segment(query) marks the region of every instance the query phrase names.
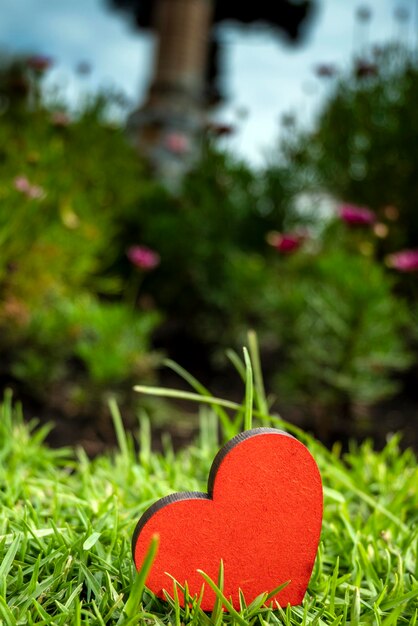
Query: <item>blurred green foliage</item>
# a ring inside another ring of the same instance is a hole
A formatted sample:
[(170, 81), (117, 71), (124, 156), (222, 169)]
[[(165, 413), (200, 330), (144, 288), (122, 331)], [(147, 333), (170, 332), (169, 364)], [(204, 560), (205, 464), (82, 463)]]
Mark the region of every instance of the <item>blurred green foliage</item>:
[(162, 188), (157, 192), (141, 198), (140, 209), (128, 218), (121, 217), (121, 229), (124, 229), (123, 247), (133, 244), (137, 236), (161, 254), (162, 263), (158, 271), (147, 277), (147, 289), (153, 296), (158, 305), (168, 312), (173, 327), (186, 326), (188, 334), (197, 337), (203, 343), (226, 345), (237, 342), (238, 337), (245, 337), (249, 322), (257, 323), (263, 315), (263, 292), (268, 279), (266, 233), (273, 228), (285, 229), (301, 218), (295, 214), (289, 201), (294, 191), (287, 173), (278, 169), (274, 176), (269, 172), (260, 174), (209, 143), (204, 146), (201, 159), (185, 177), (177, 194), (172, 194)]
[(357, 58), (348, 72), (338, 74), (313, 131), (288, 133), (285, 152), (294, 174), (307, 189), (323, 189), (339, 199), (370, 207), (389, 225), (389, 237), (380, 243), (381, 253), (418, 246), (418, 220), (416, 216), (418, 201), (418, 170), (417, 166), (418, 122), (417, 108), (418, 92), (418, 67), (416, 53), (397, 44), (374, 48), (362, 58)]
[[(104, 393), (124, 381), (127, 386), (140, 376), (148, 378), (157, 360), (151, 351), (150, 336), (161, 317), (156, 311), (135, 311), (119, 302), (124, 286), (122, 277), (108, 270), (120, 254), (118, 239), (120, 216), (137, 208), (139, 192), (149, 184), (142, 165), (126, 141), (122, 130), (106, 121), (107, 99), (101, 96), (87, 103), (82, 112), (74, 118), (60, 105), (47, 107), (33, 100), (29, 82), (17, 101), (15, 92), (0, 117), (0, 247), (0, 370), (3, 377), (19, 380), (36, 396), (47, 402), (51, 389), (83, 375), (92, 393)], [(17, 80), (26, 81), (20, 65), (13, 64)], [(0, 81), (0, 87), (10, 85), (10, 68), (7, 81)]]
[[(349, 421), (381, 400), (394, 394), (401, 386), (400, 373), (417, 361), (414, 326), (396, 275), (384, 265), (384, 254), (402, 245), (417, 245), (418, 221), (413, 215), (418, 194), (414, 146), (417, 69), (409, 57), (397, 51), (395, 56), (379, 51), (377, 74), (341, 76), (313, 133), (291, 132), (276, 164), (258, 171), (219, 150), (214, 139), (204, 140), (201, 159), (185, 176), (175, 194), (159, 183), (127, 142), (123, 129), (107, 120), (108, 96), (98, 96), (72, 116), (61, 103), (45, 105), (39, 97), (41, 76), (28, 75), (22, 65), (13, 66), (23, 82), (10, 81), (10, 72), (0, 77), (0, 92), (8, 103), (0, 116), (0, 373), (3, 380), (23, 383), (26, 390), (48, 402), (48, 395), (68, 385), (75, 408), (115, 387), (130, 389), (131, 383), (151, 376), (159, 360), (153, 344), (170, 351), (173, 339), (180, 341), (179, 361), (187, 361), (186, 351), (193, 342), (199, 347), (193, 358), (208, 362), (212, 347), (241, 346), (249, 327), (255, 327), (268, 360), (271, 385), (281, 400), (317, 417), (319, 428), (326, 437), (337, 415)], [(326, 192), (339, 200), (369, 205), (387, 225), (388, 239), (376, 235), (373, 224), (351, 227), (336, 213), (324, 215), (313, 192)], [(151, 270), (138, 267), (126, 256), (130, 246), (147, 246), (159, 254), (160, 264)], [(300, 209), (302, 192), (305, 209)]]
[(58, 383), (69, 378), (79, 378), (81, 374), (87, 377), (91, 386), (113, 387), (133, 378), (137, 379), (147, 375), (149, 369), (157, 364), (156, 357), (149, 352), (149, 337), (160, 317), (157, 312), (138, 315), (124, 304), (113, 302), (101, 302), (91, 294), (82, 292), (74, 299), (67, 299), (59, 297), (50, 297), (46, 305), (48, 309), (35, 309), (26, 327), (15, 338), (23, 348), (16, 355), (10, 371), (19, 379), (27, 381), (32, 390), (41, 389), (48, 392), (48, 383)]
[[(300, 406), (309, 406), (323, 431), (341, 418), (349, 421), (365, 414), (363, 410), (399, 390), (399, 382), (387, 374), (404, 370), (411, 362), (403, 334), (411, 323), (406, 304), (395, 299), (391, 292), (392, 282), (381, 267), (369, 258), (342, 250), (324, 250), (315, 257), (307, 255), (295, 265), (291, 263), (284, 268), (284, 290), (278, 310), (283, 312), (279, 325), (285, 330), (282, 351), (284, 361), (277, 377), (277, 387), (282, 398), (289, 398)], [(288, 286), (297, 283), (296, 289)], [(281, 305), (287, 301), (287, 308)]]

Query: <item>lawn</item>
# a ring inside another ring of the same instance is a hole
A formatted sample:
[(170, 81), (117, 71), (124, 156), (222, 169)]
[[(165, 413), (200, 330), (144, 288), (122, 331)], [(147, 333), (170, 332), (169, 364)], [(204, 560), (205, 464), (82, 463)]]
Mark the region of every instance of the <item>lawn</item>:
[[(330, 452), (317, 441), (279, 418), (266, 415), (266, 406), (260, 383), (253, 391), (247, 368), (247, 386), (243, 405), (226, 413), (222, 403), (206, 397), (202, 403), (200, 435), (195, 443), (180, 451), (174, 451), (168, 437), (163, 440), (163, 452), (154, 452), (151, 445), (151, 426), (145, 414), (140, 417), (137, 437), (125, 432), (116, 404), (110, 403), (119, 446), (117, 450), (90, 460), (82, 449), (50, 449), (43, 443), (47, 428), (25, 423), (20, 411), (7, 392), (0, 410), (0, 494), (2, 509), (0, 533), (0, 623), (7, 625), (28, 624), (60, 625), (105, 624), (192, 624), (213, 625), (228, 624), (343, 625), (374, 624), (387, 626), (418, 623), (417, 541), (418, 535), (418, 466), (413, 451), (400, 451), (398, 435), (391, 437), (383, 451), (375, 451), (371, 442), (353, 446), (344, 454), (337, 444)], [(175, 600), (160, 601), (144, 588), (142, 575), (135, 572), (131, 555), (131, 538), (138, 518), (155, 500), (175, 491), (205, 491), (208, 472), (214, 456), (225, 439), (251, 425), (277, 426), (292, 433), (307, 445), (319, 465), (324, 485), (324, 518), (320, 547), (308, 590), (302, 606), (283, 608), (263, 606), (261, 598), (235, 612), (222, 611), (219, 603), (212, 614), (204, 613), (195, 603), (183, 610)], [(197, 388), (197, 382), (189, 376), (189, 381)]]

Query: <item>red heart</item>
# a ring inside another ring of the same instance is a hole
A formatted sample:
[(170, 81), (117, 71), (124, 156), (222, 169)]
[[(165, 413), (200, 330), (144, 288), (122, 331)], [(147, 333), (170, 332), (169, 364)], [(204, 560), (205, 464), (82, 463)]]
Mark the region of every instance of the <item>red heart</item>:
[[(218, 453), (212, 465), (208, 481), (208, 494), (197, 492), (178, 493), (163, 498), (150, 507), (139, 520), (133, 538), (133, 558), (139, 571), (153, 535), (160, 535), (159, 549), (147, 581), (147, 587), (159, 597), (164, 597), (163, 588), (172, 594), (173, 581), (169, 574), (182, 585), (187, 581), (190, 596), (199, 595), (204, 582), (199, 569), (217, 581), (221, 558), (224, 564), (224, 595), (231, 599), (235, 608), (239, 608), (239, 588), (243, 591), (247, 604), (262, 593), (271, 591), (283, 583), (290, 581), (288, 585), (273, 598), (282, 606), (301, 604), (313, 569), (320, 536), (322, 520), (322, 485), (318, 468), (308, 449), (294, 437), (275, 429), (258, 428), (246, 431), (230, 440)], [(208, 611), (213, 608), (216, 596), (206, 583), (200, 608)]]

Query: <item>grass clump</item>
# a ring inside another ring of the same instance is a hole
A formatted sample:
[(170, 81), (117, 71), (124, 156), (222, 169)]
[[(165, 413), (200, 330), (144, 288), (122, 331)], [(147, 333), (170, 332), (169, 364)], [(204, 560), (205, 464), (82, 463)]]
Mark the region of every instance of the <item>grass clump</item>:
[[(400, 452), (398, 436), (392, 437), (383, 451), (377, 453), (369, 441), (343, 455), (337, 445), (330, 452), (311, 437), (276, 417), (268, 416), (257, 364), (255, 378), (259, 384), (252, 388), (251, 363), (246, 355), (245, 365), (235, 360), (247, 382), (243, 406), (227, 403), (230, 413), (226, 415), (224, 406), (188, 374), (188, 380), (205, 401), (201, 416), (200, 438), (193, 444), (175, 454), (168, 439), (164, 439), (164, 452), (156, 453), (151, 449), (150, 426), (146, 416), (142, 417), (137, 438), (126, 433), (115, 403), (110, 404), (119, 445), (117, 451), (90, 460), (82, 450), (51, 450), (43, 442), (47, 430), (25, 422), (7, 394), (0, 410), (0, 498), (2, 514), (0, 521), (0, 622), (11, 626), (23, 624), (63, 625), (194, 624), (211, 625), (232, 624), (264, 626), (268, 624), (353, 626), (362, 624), (395, 625), (418, 623), (417, 543), (418, 535), (418, 464), (412, 451)], [(131, 536), (139, 516), (157, 499), (175, 491), (205, 491), (208, 472), (213, 458), (222, 442), (219, 430), (228, 438), (244, 427), (269, 424), (285, 429), (304, 441), (316, 458), (323, 476), (325, 503), (321, 543), (308, 591), (301, 606), (282, 609), (263, 607), (266, 595), (247, 605), (243, 597), (240, 611), (222, 611), (222, 571), (218, 581), (206, 581), (216, 588), (219, 601), (212, 614), (204, 613), (194, 598), (184, 610), (176, 597), (161, 601), (144, 588), (145, 571), (136, 574), (131, 557)]]

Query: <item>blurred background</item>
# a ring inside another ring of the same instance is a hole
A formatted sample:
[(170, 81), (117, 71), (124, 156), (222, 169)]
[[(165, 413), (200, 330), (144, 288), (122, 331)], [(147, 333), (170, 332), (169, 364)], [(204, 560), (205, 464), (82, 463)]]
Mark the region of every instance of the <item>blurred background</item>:
[(51, 444), (81, 443), (91, 455), (113, 442), (107, 399), (115, 395), (128, 425), (135, 426), (140, 411), (150, 412), (156, 432), (169, 430), (179, 445), (190, 438), (198, 425), (193, 406), (151, 401), (132, 392), (133, 384), (185, 385), (166, 362), (174, 359), (219, 395), (240, 401), (243, 386), (232, 366), (230, 349), (240, 353), (250, 328), (256, 331), (273, 411), (316, 434), (327, 444), (372, 436), (380, 446), (391, 432), (403, 431), (403, 445), (417, 447), (418, 353), (418, 162), (418, 2), (414, 0), (376, 0), (365, 3), (337, 0), (261, 0), (250, 8), (235, 0), (3, 0), (0, 10), (0, 378), (2, 389), (12, 388), (27, 415), (55, 421)]

